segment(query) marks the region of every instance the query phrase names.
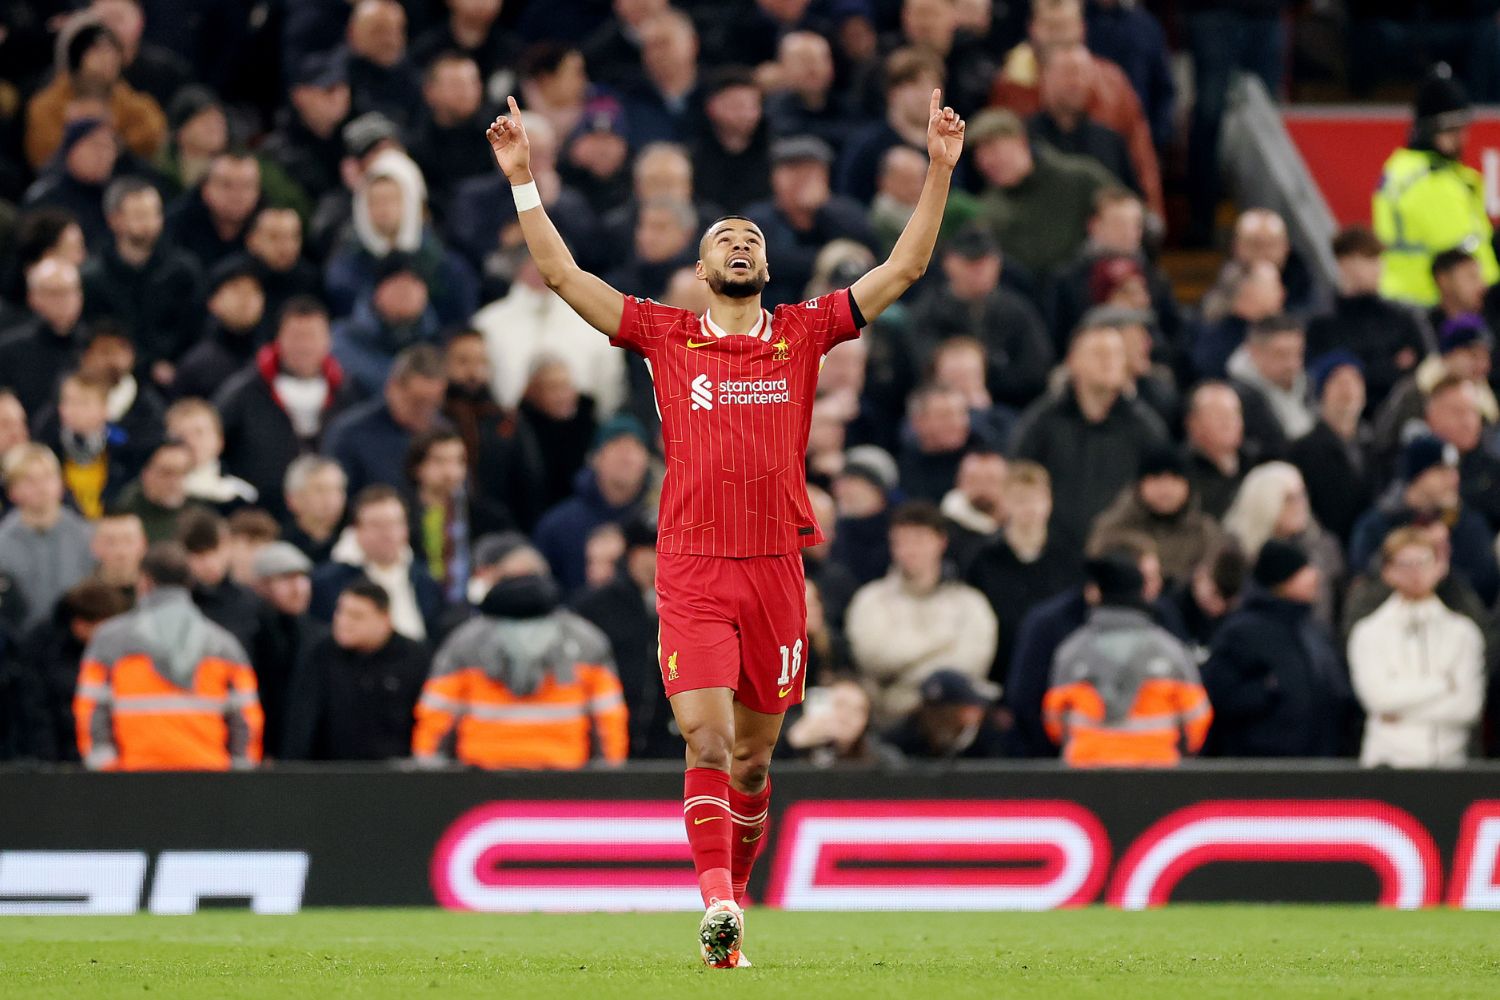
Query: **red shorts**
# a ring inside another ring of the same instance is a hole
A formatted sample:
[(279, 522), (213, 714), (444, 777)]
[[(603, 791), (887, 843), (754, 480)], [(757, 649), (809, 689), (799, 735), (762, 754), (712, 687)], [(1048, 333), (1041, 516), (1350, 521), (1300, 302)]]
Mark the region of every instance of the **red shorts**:
[(738, 558), (659, 553), (656, 580), (659, 623), (659, 666), (668, 698), (682, 691), (719, 687), (735, 690), (735, 700), (755, 712), (777, 715), (802, 701), (805, 687), (806, 607), (803, 564), (799, 553)]

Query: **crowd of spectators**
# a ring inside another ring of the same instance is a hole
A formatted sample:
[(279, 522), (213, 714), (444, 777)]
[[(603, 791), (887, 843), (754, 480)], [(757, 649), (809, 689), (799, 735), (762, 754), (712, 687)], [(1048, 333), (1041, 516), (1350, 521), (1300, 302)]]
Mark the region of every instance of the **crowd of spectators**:
[(1145, 6), (1125, 0), (759, 0), (755, 2), (298, 0), (253, 23), (216, 4), (189, 24), (158, 23), (148, 0), (0, 5), (0, 457), (0, 760), (81, 761), (92, 768), (245, 768), (266, 760), (408, 760), (416, 766), (557, 767), (680, 755), (655, 646), (655, 504), (664, 468), (649, 370), (591, 329), (548, 288), (530, 260), (483, 131), (509, 93), (525, 111), (539, 196), (580, 262), (626, 292), (701, 311), (705, 290), (692, 271), (699, 233), (722, 212), (745, 213), (766, 233), (771, 306), (845, 286), (891, 248), (922, 189), (928, 97), (936, 86), (968, 121), (966, 146), (933, 265), (904, 301), (826, 359), (810, 423), (808, 486), (826, 541), (805, 550), (809, 630), (793, 661), (810, 685), (781, 752), (822, 764), (1059, 755), (1071, 765), (1170, 765), (1189, 755), (1358, 758), (1368, 765), (1447, 766), (1500, 751), (1500, 732), (1485, 718), (1500, 650), (1500, 415), (1493, 362), (1500, 278), (1478, 175), (1459, 162), (1469, 105), (1462, 81), (1439, 71), (1421, 84), (1410, 141), (1392, 155), (1368, 226), (1347, 226), (1333, 241), (1338, 287), (1322, 287), (1272, 210), (1238, 214), (1220, 273), (1202, 303), (1181, 301), (1158, 258), (1167, 218), (1163, 163), (1184, 149), (1195, 226), (1217, 207), (1217, 132), (1232, 71), (1280, 80), (1285, 6), (1276, 0), (1185, 2), (1197, 102), (1180, 116), (1165, 31)]

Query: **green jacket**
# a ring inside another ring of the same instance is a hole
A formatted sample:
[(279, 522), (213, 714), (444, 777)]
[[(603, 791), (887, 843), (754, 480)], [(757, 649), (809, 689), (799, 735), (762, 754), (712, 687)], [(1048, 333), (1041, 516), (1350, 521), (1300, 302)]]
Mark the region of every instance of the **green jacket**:
[(1013, 188), (988, 187), (980, 197), (979, 218), (990, 226), (1006, 257), (1018, 261), (1041, 281), (1074, 259), (1087, 238), (1087, 223), (1093, 211), (1094, 196), (1100, 188), (1115, 183), (1108, 171), (1091, 159), (1058, 153), (1043, 144), (1033, 144), (1034, 171)]
[(1493, 228), (1485, 209), (1482, 176), (1472, 168), (1431, 151), (1403, 148), (1395, 150), (1384, 166), (1380, 184), (1372, 199), (1373, 229), (1387, 247), (1380, 291), (1383, 296), (1422, 306), (1435, 304), (1439, 296), (1430, 270), (1434, 255), (1461, 245), (1472, 252), (1480, 264), (1486, 285), (1496, 283), (1500, 272), (1491, 242)]

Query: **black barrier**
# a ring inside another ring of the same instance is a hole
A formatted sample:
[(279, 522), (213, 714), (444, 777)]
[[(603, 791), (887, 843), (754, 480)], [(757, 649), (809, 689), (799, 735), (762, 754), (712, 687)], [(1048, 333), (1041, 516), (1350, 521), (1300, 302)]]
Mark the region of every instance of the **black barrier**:
[[(1134, 908), (1174, 901), (1374, 902), (1403, 908), (1436, 904), (1500, 909), (1500, 771), (1398, 772), (1322, 767), (1264, 770), (1205, 767), (1166, 772), (1083, 772), (1022, 768), (835, 772), (778, 768), (768, 846), (751, 887), (755, 899), (800, 909), (1037, 909), (1102, 902)], [(671, 909), (698, 906), (682, 828), (679, 772), (671, 769), (561, 774), (284, 769), (232, 775), (0, 772), (0, 913), (187, 912), (206, 905), (248, 905), (260, 912), (288, 912), (304, 906), (443, 906), (482, 910)]]

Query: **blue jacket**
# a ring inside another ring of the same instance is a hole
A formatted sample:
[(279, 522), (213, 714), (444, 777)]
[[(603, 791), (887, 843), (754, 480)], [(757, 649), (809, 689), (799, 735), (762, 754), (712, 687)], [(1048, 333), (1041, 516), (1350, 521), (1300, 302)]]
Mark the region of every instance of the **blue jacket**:
[(332, 354), (362, 393), (377, 395), (382, 390), (396, 355), (406, 348), (421, 343), (440, 344), (441, 326), (437, 315), (431, 304), (416, 321), (398, 328), (390, 325), (376, 313), (370, 298), (366, 297), (357, 303), (352, 314), (334, 325), (332, 333)]
[[(1451, 566), (1465, 577), (1487, 606), (1493, 605), (1500, 590), (1500, 568), (1497, 564), (1493, 536), (1483, 518), (1467, 505), (1460, 507), (1456, 519), (1450, 524)], [(1350, 538), (1349, 565), (1351, 574), (1361, 573), (1370, 568), (1388, 533), (1411, 521), (1411, 511), (1395, 496), (1389, 495), (1356, 521)]]
[(394, 420), (383, 396), (376, 396), (350, 408), (331, 422), (325, 433), (323, 452), (340, 463), (348, 477), (347, 492), (351, 499), (364, 487), (373, 484), (385, 484), (401, 489), (405, 484), (405, 462), (412, 433)]
[(542, 516), (535, 530), (534, 537), (538, 548), (548, 561), (554, 576), (565, 592), (572, 592), (583, 585), (585, 578), (585, 548), (590, 533), (599, 526), (608, 523), (623, 523), (640, 511), (645, 490), (623, 506), (611, 506), (600, 492), (592, 469), (584, 468), (576, 476), (574, 495), (556, 504)]
[[(430, 229), (424, 229), (420, 247), (412, 254), (428, 286), (431, 304), (441, 324), (450, 325), (466, 322), (478, 307), (478, 279), (466, 260), (444, 246)], [(341, 318), (350, 314), (361, 300), (367, 298), (373, 289), (375, 275), (380, 260), (356, 240), (351, 240), (328, 260), (325, 272), (325, 286), (328, 302), (334, 316)]]
[[(331, 622), (338, 598), (342, 591), (365, 574), (361, 567), (339, 562), (331, 562), (315, 569), (311, 577), (312, 591), (309, 613), (315, 618), (326, 623)], [(445, 605), (440, 587), (417, 561), (413, 560), (409, 572), (418, 608), (423, 618), (429, 642), (435, 644), (441, 635)]]

